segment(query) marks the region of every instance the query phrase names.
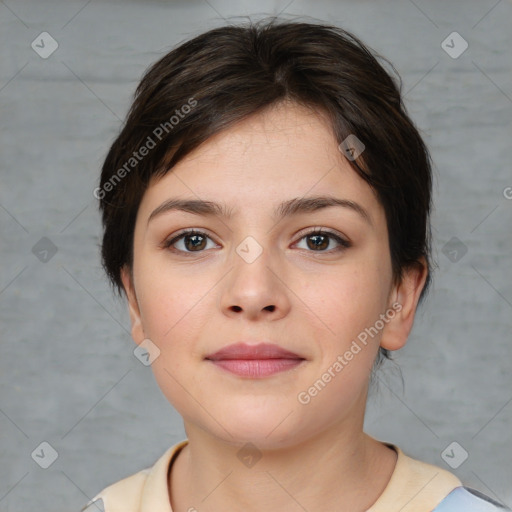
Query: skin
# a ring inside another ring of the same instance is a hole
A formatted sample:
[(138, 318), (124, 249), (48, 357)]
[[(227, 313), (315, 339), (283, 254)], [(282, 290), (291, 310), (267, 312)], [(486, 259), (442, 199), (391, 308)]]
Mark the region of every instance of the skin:
[[(406, 271), (401, 282), (393, 280), (385, 213), (372, 189), (354, 172), (340, 150), (328, 122), (319, 114), (290, 103), (282, 103), (255, 115), (210, 138), (163, 177), (151, 182), (140, 205), (135, 225), (133, 269), (122, 269), (122, 278), (129, 304), (133, 340), (138, 344), (148, 337), (161, 351), (151, 367), (162, 392), (182, 416), (189, 444), (178, 455), (169, 477), (170, 501), (174, 512), (234, 510), (255, 511), (366, 511), (381, 495), (396, 465), (396, 452), (362, 432), (370, 374), (379, 346), (396, 351), (406, 343), (427, 272), (424, 262)], [(244, 340), (273, 342), (306, 358), (297, 368), (260, 379), (237, 377), (204, 360), (205, 356), (229, 344)], [(398, 301), (402, 308), (307, 405), (298, 402), (297, 395), (311, 387), (363, 331)], [(272, 210), (284, 200), (325, 194), (357, 202), (368, 214), (369, 222), (350, 208), (337, 206), (274, 220)], [(153, 210), (172, 197), (223, 202), (237, 213), (230, 219), (170, 210), (147, 221)], [(200, 252), (183, 239), (174, 244), (175, 251), (161, 246), (185, 227), (205, 231), (209, 238), (199, 238)], [(318, 250), (307, 232), (319, 227), (334, 232), (352, 244), (344, 249), (332, 238), (322, 239)], [(264, 251), (249, 264), (235, 249), (250, 235)], [(249, 441), (262, 457), (252, 468), (242, 464), (236, 453)]]

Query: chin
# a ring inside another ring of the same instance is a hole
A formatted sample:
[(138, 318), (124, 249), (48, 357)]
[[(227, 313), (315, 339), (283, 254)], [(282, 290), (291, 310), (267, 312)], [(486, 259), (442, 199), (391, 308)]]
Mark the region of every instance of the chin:
[(297, 424), (297, 418), (292, 407), (258, 407), (251, 408), (246, 405), (242, 408), (223, 411), (221, 424), (225, 425), (232, 437), (216, 424), (215, 429), (222, 439), (231, 444), (252, 443), (260, 449), (275, 449), (287, 447), (296, 443), (300, 428)]

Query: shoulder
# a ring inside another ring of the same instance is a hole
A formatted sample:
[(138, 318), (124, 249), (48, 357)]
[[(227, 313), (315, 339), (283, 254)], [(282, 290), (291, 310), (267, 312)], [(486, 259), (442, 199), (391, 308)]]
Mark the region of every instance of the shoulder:
[(161, 509), (167, 505), (169, 508), (168, 487), (168, 470), (174, 459), (184, 445), (188, 444), (188, 440), (184, 440), (171, 447), (158, 459), (154, 465), (116, 482), (105, 488), (99, 493), (83, 508), (80, 512), (139, 512), (142, 505), (145, 510)]
[(105, 512), (128, 512), (137, 511), (145, 483), (150, 470), (148, 468), (114, 483), (105, 488), (90, 501), (86, 505), (80, 512), (96, 512), (100, 511)]
[(447, 497), (443, 499), (433, 512), (500, 512), (510, 511), (510, 509), (492, 499), (479, 491), (461, 486), (449, 493)]
[[(408, 457), (398, 447), (394, 446), (401, 456), (401, 474), (403, 481), (407, 482), (408, 488), (414, 492), (414, 496), (408, 504), (411, 511), (424, 510), (435, 512), (503, 512), (511, 510), (478, 491), (467, 487), (452, 473), (439, 467)], [(408, 506), (404, 509), (409, 511)], [(416, 491), (421, 486), (421, 490)]]
[(404, 453), (398, 446), (388, 443), (384, 443), (398, 453), (396, 465), (388, 485), (369, 512), (383, 512), (391, 510), (401, 510), (401, 512), (430, 512), (454, 489), (462, 485), (461, 481), (453, 474), (441, 468), (413, 458)]
[(398, 453), (396, 467), (387, 486), (384, 491), (368, 512), (388, 512), (392, 510), (399, 510), (403, 512), (504, 512), (508, 509), (475, 490), (465, 487), (456, 475), (440, 467), (413, 458), (407, 455), (397, 446), (389, 443), (384, 443)]

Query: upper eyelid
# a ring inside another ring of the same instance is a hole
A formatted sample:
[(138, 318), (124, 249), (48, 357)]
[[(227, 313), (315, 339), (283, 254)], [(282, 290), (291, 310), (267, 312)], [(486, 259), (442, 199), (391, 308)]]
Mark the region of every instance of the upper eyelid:
[(176, 240), (176, 239), (187, 235), (192, 236), (195, 234), (202, 235), (207, 237), (214, 241), (215, 241), (215, 237), (210, 234), (209, 232), (202, 229), (189, 228), (181, 231), (179, 231), (175, 234), (171, 236), (166, 239), (168, 241)]

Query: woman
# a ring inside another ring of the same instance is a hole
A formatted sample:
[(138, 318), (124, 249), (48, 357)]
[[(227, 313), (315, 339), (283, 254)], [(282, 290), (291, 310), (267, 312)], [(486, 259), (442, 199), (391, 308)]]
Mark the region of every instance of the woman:
[(367, 47), (353, 35), (336, 27), (271, 19), (251, 25), (219, 27), (182, 44), (153, 65), (143, 77), (124, 128), (109, 150), (95, 194), (100, 201), (104, 227), (103, 264), (114, 286), (127, 297), (137, 355), (152, 368), (161, 390), (183, 418), (187, 439), (168, 449), (155, 465), (104, 489), (90, 504), (91, 510), (101, 504), (106, 511), (180, 512), (232, 510), (419, 512), (499, 510), (501, 505), (465, 487), (453, 473), (409, 457), (396, 446), (375, 439), (362, 431), (371, 374), (391, 351), (403, 347), (412, 328), (416, 309), (430, 282), (431, 165), (428, 150), (405, 110), (399, 88)]

